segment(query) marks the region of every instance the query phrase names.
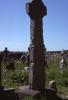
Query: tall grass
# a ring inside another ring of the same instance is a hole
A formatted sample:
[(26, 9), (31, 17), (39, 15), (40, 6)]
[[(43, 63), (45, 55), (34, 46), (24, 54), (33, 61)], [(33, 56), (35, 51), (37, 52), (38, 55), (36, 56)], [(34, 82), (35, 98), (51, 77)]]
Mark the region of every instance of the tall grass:
[[(24, 67), (28, 65), (24, 63), (23, 63), (20, 61), (16, 61), (15, 66), (16, 70), (15, 68), (15, 71), (9, 70), (5, 71), (5, 68), (3, 64), (2, 67), (2, 84), (5, 88), (12, 87), (16, 88), (21, 85), (27, 85), (28, 83), (28, 74), (23, 71)], [(45, 71), (46, 71), (46, 87), (48, 87), (49, 81), (54, 80), (55, 80), (57, 85), (58, 91), (59, 92), (63, 90), (63, 91), (67, 93), (68, 91), (68, 85), (66, 88), (65, 83), (66, 80), (68, 83), (68, 65), (65, 71), (64, 71), (62, 75), (59, 68), (59, 64), (58, 60), (54, 60), (56, 61), (50, 61), (52, 62), (48, 63), (48, 66)]]
[(2, 85), (6, 88), (7, 88), (11, 87), (16, 88), (21, 85), (25, 85), (24, 84), (26, 85), (28, 82), (28, 76), (24, 71), (24, 66), (25, 68), (26, 64), (24, 64), (20, 61), (16, 61), (15, 66), (15, 71), (9, 70), (5, 70), (5, 66), (3, 64), (2, 67)]
[(67, 67), (63, 73), (62, 75), (61, 72), (59, 68), (59, 63), (57, 59), (56, 61), (52, 61), (48, 64), (48, 68), (46, 68), (46, 87), (48, 87), (49, 81), (54, 80), (55, 80), (57, 85), (58, 91), (59, 92), (63, 90), (64, 92), (68, 92), (68, 85), (66, 88), (65, 83), (66, 80), (68, 83), (68, 65)]

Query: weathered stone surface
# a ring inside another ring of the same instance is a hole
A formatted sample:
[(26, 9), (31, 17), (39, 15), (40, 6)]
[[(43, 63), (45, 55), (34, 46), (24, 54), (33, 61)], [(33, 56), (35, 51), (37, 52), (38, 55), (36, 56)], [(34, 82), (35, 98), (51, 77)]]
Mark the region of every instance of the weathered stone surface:
[(7, 48), (5, 48), (3, 61), (4, 61), (4, 64), (7, 65), (7, 60), (8, 62), (7, 56), (8, 58), (8, 52)]
[(19, 87), (19, 95), (24, 96), (24, 95), (27, 96), (32, 96), (33, 97), (37, 95), (38, 94), (40, 94), (40, 92), (35, 90), (31, 90), (30, 91), (29, 86), (23, 86)]
[(29, 66), (31, 70), (30, 70), (29, 74), (30, 73), (29, 77), (29, 81), (30, 89), (42, 91), (46, 90), (45, 89), (45, 52), (43, 38), (43, 26), (42, 19), (47, 13), (46, 7), (44, 5), (42, 1), (43, 0), (32, 0), (32, 1), (31, 3), (27, 3), (26, 7), (28, 15), (30, 16), (30, 35), (31, 43), (29, 49), (30, 64), (30, 66)]

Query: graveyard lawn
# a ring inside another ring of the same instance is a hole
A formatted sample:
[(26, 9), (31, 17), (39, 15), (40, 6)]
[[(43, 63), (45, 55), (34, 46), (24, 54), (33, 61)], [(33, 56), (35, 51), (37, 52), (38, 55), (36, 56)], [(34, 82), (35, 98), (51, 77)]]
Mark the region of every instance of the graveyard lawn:
[[(27, 66), (27, 64), (25, 63), (20, 62), (22, 61), (16, 61), (15, 64), (15, 69), (16, 67), (15, 71), (9, 70), (5, 70), (5, 68), (3, 64), (2, 65), (2, 85), (6, 88), (13, 88), (18, 89), (19, 86), (26, 85), (28, 84), (28, 74), (23, 71), (25, 66)], [(58, 60), (55, 61), (50, 61), (52, 62), (48, 63), (48, 67), (46, 69), (46, 87), (48, 87), (48, 85), (49, 81), (54, 80), (56, 81), (58, 90), (58, 94), (65, 93), (63, 94), (68, 95), (68, 65), (67, 68), (63, 74), (61, 74), (59, 68), (59, 64)]]
[(63, 73), (62, 75), (61, 72), (59, 68), (59, 60), (55, 60), (53, 61), (52, 61), (49, 63), (47, 68), (46, 69), (46, 87), (48, 87), (48, 85), (49, 81), (54, 80), (56, 81), (58, 92), (59, 95), (63, 94), (64, 95), (68, 95), (68, 64), (67, 67)]
[(23, 85), (26, 85), (28, 82), (28, 76), (24, 70), (24, 68), (26, 65), (26, 63), (22, 63), (21, 61), (15, 61), (15, 71), (8, 69), (10, 70), (6, 70), (4, 64), (2, 64), (2, 85), (6, 88), (16, 88), (16, 90), (19, 86)]

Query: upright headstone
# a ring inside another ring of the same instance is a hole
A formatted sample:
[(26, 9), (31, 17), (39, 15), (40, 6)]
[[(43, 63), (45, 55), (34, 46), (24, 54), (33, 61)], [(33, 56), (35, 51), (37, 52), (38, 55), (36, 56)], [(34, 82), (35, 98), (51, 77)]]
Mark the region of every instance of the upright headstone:
[(4, 56), (3, 60), (5, 65), (7, 66), (7, 64), (8, 52), (7, 47), (6, 47), (4, 52)]
[(31, 3), (27, 3), (26, 5), (26, 9), (28, 14), (30, 18), (30, 37), (31, 41), (29, 49), (30, 63), (29, 68), (30, 66), (29, 79), (29, 83), (30, 89), (41, 91), (43, 92), (45, 89), (45, 49), (43, 39), (43, 25), (42, 18), (47, 14), (47, 10), (42, 1), (43, 0), (32, 0), (32, 1)]

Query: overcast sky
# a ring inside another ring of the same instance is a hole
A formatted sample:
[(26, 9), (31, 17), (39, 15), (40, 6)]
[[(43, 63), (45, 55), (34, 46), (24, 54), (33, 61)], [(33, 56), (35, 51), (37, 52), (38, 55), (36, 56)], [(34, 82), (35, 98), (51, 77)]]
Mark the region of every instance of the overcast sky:
[[(0, 51), (4, 50), (5, 47), (8, 47), (8, 50), (17, 51), (27, 51), (28, 49), (28, 47), (30, 43), (30, 19), (26, 12), (26, 6), (25, 8), (26, 3), (30, 2), (32, 0), (0, 0)], [(68, 49), (68, 0), (43, 0), (43, 1), (47, 8), (47, 16), (44, 17), (43, 22), (43, 26), (44, 42), (45, 46), (49, 51), (52, 50), (59, 50)]]

